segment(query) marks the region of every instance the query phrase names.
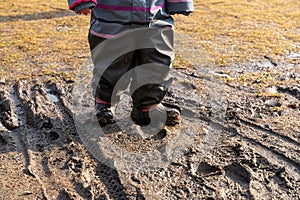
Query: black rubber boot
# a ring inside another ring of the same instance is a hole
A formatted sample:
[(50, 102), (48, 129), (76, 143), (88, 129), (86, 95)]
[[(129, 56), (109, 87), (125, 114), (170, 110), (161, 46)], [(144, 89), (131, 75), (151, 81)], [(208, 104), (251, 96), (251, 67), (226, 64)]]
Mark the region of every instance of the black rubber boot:
[(107, 126), (105, 125), (115, 123), (115, 121), (113, 119), (113, 115), (111, 111), (111, 105), (107, 104), (104, 104), (95, 102), (95, 106), (94, 113), (97, 118), (99, 125), (102, 127)]
[[(170, 104), (168, 103), (160, 103), (158, 104), (145, 107), (133, 107), (131, 114), (131, 117), (135, 124), (142, 126), (146, 126), (150, 124), (151, 123), (151, 119), (150, 115), (152, 116), (152, 120), (159, 120), (164, 118), (165, 122), (155, 122), (158, 123), (165, 123), (166, 126), (175, 126), (179, 124), (181, 119), (181, 110), (179, 106)], [(165, 116), (167, 117), (162, 117)]]

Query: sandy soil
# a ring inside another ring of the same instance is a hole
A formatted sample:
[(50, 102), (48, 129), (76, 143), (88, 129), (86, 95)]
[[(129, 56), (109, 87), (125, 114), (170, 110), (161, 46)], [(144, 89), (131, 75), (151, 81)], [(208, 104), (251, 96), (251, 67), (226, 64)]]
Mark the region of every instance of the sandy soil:
[[(73, 66), (69, 48), (59, 45), (50, 47), (50, 41), (43, 43), (51, 49), (37, 57), (36, 50), (27, 47), (27, 37), (20, 55), (27, 54), (22, 61), (11, 60), (11, 51), (1, 61), (0, 99), (0, 199), (156, 199), (300, 199), (300, 159), (300, 126), (299, 122), (300, 110), (300, 62), (299, 45), (292, 34), (299, 33), (299, 27), (294, 26), (290, 36), (291, 40), (286, 39), (285, 53), (275, 53), (269, 49), (257, 56), (260, 49), (256, 47), (255, 56), (248, 60), (229, 60), (222, 57), (222, 62), (208, 59), (212, 54), (203, 50), (203, 46), (192, 39), (188, 43), (182, 38), (193, 37), (186, 32), (178, 31), (176, 46), (181, 60), (171, 75), (176, 78), (166, 99), (178, 103), (182, 109), (182, 124), (176, 128), (165, 127), (162, 132), (153, 136), (141, 134), (137, 126), (131, 125), (122, 126), (122, 119), (118, 124), (122, 130), (112, 126), (99, 130), (99, 135), (84, 127), (92, 127), (82, 123), (90, 123), (89, 118), (78, 117), (78, 113), (89, 113), (93, 106), (88, 99), (89, 89), (81, 74), (88, 78), (81, 67), (91, 67), (87, 51), (77, 52), (76, 57), (80, 66)], [(53, 37), (57, 37), (62, 32), (74, 32), (87, 28), (82, 25), (77, 29), (71, 26), (77, 18), (65, 10), (43, 11), (44, 6), (40, 5), (42, 20), (55, 16), (65, 22), (58, 21), (60, 29)], [(1, 26), (11, 28), (10, 19), (17, 26), (29, 17), (30, 27), (39, 19), (34, 13), (31, 6), (25, 6), (27, 14), (17, 17), (9, 15), (0, 17)], [(122, 157), (117, 154), (103, 155), (105, 151), (101, 142), (102, 138), (109, 142), (108, 150), (121, 149)], [(25, 69), (28, 61), (26, 56), (34, 56), (34, 62), (30, 62), (28, 68), (36, 64), (37, 68), (29, 72), (34, 74), (36, 70), (42, 73), (29, 76)], [(124, 93), (124, 100), (117, 109), (129, 112), (130, 102)], [(215, 4), (219, 6), (223, 2), (213, 2), (213, 4), (199, 4), (201, 8), (211, 8)], [(43, 71), (48, 62), (54, 63), (49, 71), (57, 69), (56, 73)], [(14, 65), (20, 67), (13, 77), (9, 71)], [(66, 48), (66, 60), (59, 60), (63, 56), (59, 50)], [(62, 72), (66, 69), (78, 76), (67, 76)], [(210, 38), (202, 38), (196, 41), (211, 43)], [(227, 33), (218, 37), (228, 42)], [(78, 96), (78, 88), (87, 87), (82, 93)], [(11, 33), (12, 29), (6, 28), (4, 34)], [(141, 158), (135, 155), (144, 155), (146, 151), (149, 155)], [(295, 46), (289, 49), (289, 42)], [(8, 47), (0, 45), (3, 51)], [(127, 118), (120, 113), (120, 119)], [(83, 38), (76, 44), (85, 42)], [(49, 55), (53, 60), (47, 60)], [(76, 72), (75, 67), (81, 68)]]

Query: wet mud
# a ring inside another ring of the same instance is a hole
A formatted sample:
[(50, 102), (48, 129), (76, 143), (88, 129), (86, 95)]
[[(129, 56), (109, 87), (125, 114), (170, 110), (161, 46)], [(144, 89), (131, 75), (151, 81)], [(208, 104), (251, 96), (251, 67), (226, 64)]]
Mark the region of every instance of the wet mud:
[[(74, 119), (73, 92), (74, 83), (61, 80), (53, 83), (36, 80), (22, 80), (15, 82), (6, 82), (1, 84), (0, 97), (0, 169), (1, 178), (0, 199), (299, 199), (300, 154), (299, 95), (300, 90), (299, 85), (284, 85), (274, 86), (280, 96), (260, 96), (252, 92), (251, 88), (235, 83), (222, 83), (222, 94), (214, 97), (209, 86), (211, 79), (191, 70), (181, 69), (175, 71), (177, 80), (168, 95), (182, 107), (182, 124), (172, 129), (167, 127), (160, 133), (150, 137), (141, 137), (138, 133), (133, 135), (117, 129), (104, 136), (113, 144), (128, 152), (148, 152), (163, 148), (165, 144), (172, 141), (179, 133), (193, 135), (190, 145), (185, 145), (180, 156), (170, 159), (166, 166), (145, 170), (118, 170), (95, 158), (82, 140)], [(214, 103), (218, 97), (222, 99), (224, 114), (213, 117)], [(187, 127), (188, 132), (181, 132)], [(212, 135), (217, 130), (216, 137)], [(284, 109), (275, 109), (283, 106)], [(299, 74), (296, 68), (295, 74)]]

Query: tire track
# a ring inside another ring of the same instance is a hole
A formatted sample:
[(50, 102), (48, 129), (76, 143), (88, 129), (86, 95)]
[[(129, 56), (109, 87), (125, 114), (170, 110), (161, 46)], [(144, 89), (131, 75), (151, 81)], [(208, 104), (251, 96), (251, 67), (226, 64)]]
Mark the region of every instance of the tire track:
[(300, 165), (294, 161), (288, 158), (284, 155), (276, 151), (273, 151), (271, 150), (267, 147), (259, 142), (258, 142), (253, 139), (240, 135), (241, 138), (253, 149), (264, 157), (266, 158), (272, 163), (278, 166), (284, 166), (284, 167), (291, 176), (295, 177), (296, 180), (299, 181), (300, 175)]
[[(261, 142), (265, 140), (262, 138), (258, 139), (253, 136), (251, 137), (252, 133), (251, 135), (247, 134), (243, 131), (243, 127), (239, 127), (224, 125), (219, 123), (219, 122), (214, 121), (210, 122), (216, 125), (214, 126), (217, 126), (227, 132), (236, 134), (237, 135), (244, 141), (253, 149), (258, 153), (268, 159), (273, 163), (279, 166), (285, 166), (287, 170), (290, 174), (298, 179), (300, 178), (300, 163), (289, 157), (283, 153), (271, 147)], [(294, 148), (295, 155), (298, 155), (299, 148)], [(287, 148), (287, 145), (282, 147)], [(254, 134), (252, 134), (256, 136), (258, 135)]]
[(300, 143), (291, 138), (287, 136), (276, 132), (270, 129), (267, 129), (259, 125), (249, 121), (240, 116), (237, 116), (238, 119), (243, 125), (248, 126), (258, 131), (260, 131), (272, 136), (273, 136), (288, 143), (290, 143), (294, 145), (298, 148), (300, 148)]
[[(68, 127), (69, 127), (70, 132), (69, 132), (72, 136), (76, 136), (78, 135), (77, 132), (73, 118), (73, 115), (70, 109), (67, 107), (63, 97), (62, 96), (62, 88), (59, 89), (56, 84), (52, 84), (51, 87), (50, 87), (46, 85), (45, 88), (49, 93), (55, 95), (58, 99), (58, 100), (55, 104), (59, 112), (62, 114), (63, 118), (63, 124)], [(66, 95), (65, 93), (64, 95)]]
[(293, 176), (298, 180), (299, 180), (300, 176), (300, 163), (299, 163), (283, 154), (269, 147), (257, 140), (257, 138), (253, 138), (247, 135), (240, 130), (243, 128), (237, 128), (234, 126), (223, 125), (217, 122), (212, 122), (215, 124), (220, 127), (222, 127), (224, 131), (238, 135), (241, 139), (247, 143), (251, 148), (255, 150), (254, 152), (256, 152), (260, 154), (264, 157), (268, 159), (270, 162), (279, 166), (285, 166), (285, 167), (289, 174)]
[(260, 154), (264, 157), (266, 158), (272, 163), (279, 166), (285, 166), (285, 167), (289, 174), (293, 176), (298, 180), (300, 177), (300, 164), (294, 160), (288, 157), (282, 153), (275, 150), (267, 146), (260, 141), (255, 138), (253, 138), (241, 131), (242, 128), (229, 127), (231, 128), (225, 128), (225, 130), (227, 129), (228, 131), (233, 132), (238, 135), (241, 139), (247, 143), (250, 147), (251, 148), (255, 150), (254, 152), (256, 152)]
[[(97, 179), (103, 183), (105, 185), (110, 197), (113, 199), (128, 199), (128, 198), (125, 191), (126, 191), (125, 187), (122, 184), (119, 175), (118, 171), (109, 167), (105, 165), (99, 161), (97, 161), (98, 165), (96, 171)], [(68, 106), (71, 106), (66, 101), (63, 95), (68, 95), (66, 94), (62, 94), (62, 92), (52, 91), (53, 93), (57, 93), (58, 101), (56, 105), (58, 109), (61, 113), (63, 117), (63, 122), (70, 130), (70, 134), (78, 140), (80, 140), (79, 136), (78, 135), (73, 117), (73, 114), (71, 110)], [(55, 84), (55, 90), (59, 90), (62, 91), (62, 88), (58, 88)]]
[(294, 163), (294, 165), (298, 166), (298, 168), (300, 167), (299, 152), (300, 146), (299, 148), (299, 143), (296, 142), (285, 137), (281, 137), (281, 135), (275, 134), (274, 135), (272, 131), (267, 130), (262, 127), (258, 125), (253, 124), (249, 121), (250, 124), (241, 121), (240, 133), (244, 136), (248, 138), (258, 142), (262, 144), (272, 151), (280, 154), (287, 158)]
[[(69, 94), (64, 90), (62, 94), (62, 88), (57, 88), (56, 84), (54, 84), (54, 90), (50, 90), (51, 93), (55, 94), (58, 99), (58, 102), (51, 102), (47, 96), (40, 91), (50, 89), (45, 85), (39, 85), (34, 82), (18, 82), (12, 87), (11, 98), (15, 103), (17, 110), (14, 111), (16, 112), (21, 126), (15, 131), (20, 134), (13, 134), (13, 139), (16, 144), (16, 150), (23, 153), (25, 161), (25, 168), (24, 173), (28, 174), (36, 179), (41, 188), (42, 194), (44, 199), (52, 199), (51, 196), (55, 196), (57, 192), (48, 182), (54, 177), (48, 176), (51, 174), (49, 166), (45, 166), (45, 160), (47, 155), (43, 151), (43, 144), (46, 148), (49, 145), (44, 135), (43, 127), (40, 126), (44, 121), (43, 117), (49, 115), (49, 110), (42, 107), (49, 103), (54, 106), (55, 110), (54, 109), (55, 114), (60, 116), (61, 122), (53, 126), (65, 126), (57, 128), (63, 128), (65, 136), (63, 137), (76, 141), (80, 141), (78, 136), (73, 118), (73, 114), (66, 104), (64, 96)], [(102, 169), (102, 175), (98, 174), (95, 181), (91, 182), (91, 187), (98, 182), (102, 183), (106, 186), (106, 190), (109, 196), (118, 198), (127, 199), (125, 189), (121, 183), (118, 172), (115, 170), (108, 167)], [(71, 193), (79, 197), (83, 197), (84, 190), (88, 193), (92, 192), (80, 187), (81, 183), (74, 180), (70, 180), (74, 188)], [(42, 145), (41, 150), (38, 149), (37, 145)], [(87, 162), (91, 161), (91, 158), (86, 158)], [(82, 175), (80, 170), (75, 173)], [(39, 97), (42, 101), (37, 100)], [(95, 171), (96, 175), (99, 171)], [(103, 164), (99, 162), (99, 165)]]
[[(40, 169), (35, 160), (36, 160), (40, 159), (38, 157), (34, 155), (30, 149), (32, 149), (30, 142), (29, 136), (32, 131), (36, 132), (36, 130), (32, 130), (32, 127), (27, 128), (28, 121), (26, 116), (29, 108), (28, 102), (21, 98), (20, 93), (20, 83), (17, 83), (13, 85), (10, 95), (10, 99), (14, 102), (15, 108), (16, 109), (12, 112), (15, 112), (18, 118), (18, 125), (19, 127), (16, 132), (19, 134), (12, 134), (13, 139), (15, 142), (17, 151), (22, 152), (23, 155), (25, 160), (25, 168), (24, 173), (29, 175), (35, 178), (39, 184), (41, 188), (44, 200), (45, 199), (51, 199), (47, 193), (47, 190), (45, 185), (41, 178), (38, 174), (40, 174), (36, 171), (40, 171), (43, 169)], [(31, 112), (33, 112), (32, 109)]]
[(17, 115), (18, 119), (18, 124), (19, 128), (14, 133), (10, 135), (15, 143), (15, 147), (18, 152), (22, 152), (23, 155), (25, 160), (25, 166), (24, 173), (34, 177), (34, 175), (30, 172), (29, 168), (31, 159), (28, 151), (28, 147), (26, 144), (26, 136), (25, 136), (27, 131), (25, 127), (24, 128), (24, 124), (26, 124), (25, 109), (23, 109), (23, 103), (20, 98), (19, 87), (19, 83), (17, 83), (12, 86), (10, 93), (10, 99), (13, 101), (15, 110), (13, 112)]
[[(300, 143), (287, 135), (275, 131), (270, 128), (266, 128), (260, 125), (246, 119), (244, 115), (233, 112), (231, 117), (234, 121), (234, 124), (238, 124), (238, 126), (234, 125), (234, 127), (224, 128), (230, 132), (234, 132), (253, 149), (258, 153), (267, 158), (273, 163), (280, 166), (284, 165), (289, 173), (299, 179), (300, 175), (300, 162), (299, 157), (300, 147)], [(230, 108), (238, 108), (242, 110), (246, 109), (234, 102), (233, 105), (235, 106), (230, 106)], [(252, 95), (246, 91), (247, 97)], [(238, 88), (230, 88), (236, 90)], [(240, 110), (239, 113), (243, 113)]]
[(300, 89), (296, 87), (296, 86), (292, 88), (287, 86), (278, 86), (277, 88), (278, 92), (283, 93), (285, 93), (299, 100), (300, 100)]

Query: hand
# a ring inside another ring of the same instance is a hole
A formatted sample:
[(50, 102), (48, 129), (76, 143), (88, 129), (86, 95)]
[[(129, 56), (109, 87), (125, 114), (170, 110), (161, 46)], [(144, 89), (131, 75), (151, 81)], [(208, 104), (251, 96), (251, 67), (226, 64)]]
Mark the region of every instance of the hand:
[(85, 8), (81, 10), (77, 13), (79, 14), (82, 15), (80, 14), (87, 15), (91, 13), (91, 12), (90, 8)]

